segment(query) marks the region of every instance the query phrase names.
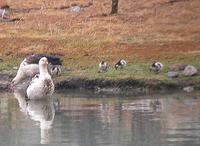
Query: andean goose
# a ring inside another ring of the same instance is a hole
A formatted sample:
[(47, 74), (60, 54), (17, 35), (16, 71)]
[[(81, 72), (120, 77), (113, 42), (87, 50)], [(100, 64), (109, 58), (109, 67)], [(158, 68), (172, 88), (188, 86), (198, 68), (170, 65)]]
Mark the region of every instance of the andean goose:
[(59, 75), (61, 73), (61, 69), (60, 67), (62, 64), (62, 62), (60, 58), (50, 55), (38, 54), (34, 54), (36, 55), (31, 55), (25, 58), (21, 63), (16, 76), (15, 77), (12, 81), (11, 84), (13, 86), (19, 83), (23, 80), (25, 79), (34, 77), (35, 75), (39, 73), (39, 64), (38, 66), (39, 61), (42, 57), (46, 57), (47, 58), (50, 65), (48, 67), (49, 71), (52, 76)]
[(27, 95), (28, 99), (41, 99), (48, 96), (52, 95), (54, 91), (54, 87), (53, 80), (52, 82), (51, 76), (48, 71), (48, 61), (46, 57), (44, 57), (40, 59), (39, 64), (39, 75), (36, 75), (32, 80), (30, 83), (30, 84), (27, 89)]

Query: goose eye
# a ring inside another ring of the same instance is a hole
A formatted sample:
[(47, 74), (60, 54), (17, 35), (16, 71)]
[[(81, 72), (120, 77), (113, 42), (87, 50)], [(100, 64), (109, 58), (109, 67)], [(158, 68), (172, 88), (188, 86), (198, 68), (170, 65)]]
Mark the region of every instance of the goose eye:
[(52, 67), (52, 70), (55, 70), (55, 67)]

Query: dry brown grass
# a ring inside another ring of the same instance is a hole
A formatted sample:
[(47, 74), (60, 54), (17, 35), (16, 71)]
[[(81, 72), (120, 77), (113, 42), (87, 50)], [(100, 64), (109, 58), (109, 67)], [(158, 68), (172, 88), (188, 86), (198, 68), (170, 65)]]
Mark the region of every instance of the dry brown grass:
[(200, 57), (200, 17), (199, 0), (184, 0), (172, 3), (167, 0), (124, 0), (119, 2), (119, 14), (115, 16), (109, 16), (111, 3), (111, 0), (94, 1), (93, 5), (87, 7), (79, 14), (74, 14), (61, 9), (55, 9), (53, 8), (67, 7), (76, 5), (83, 6), (87, 6), (90, 0), (73, 0), (69, 1), (61, 0), (54, 1), (44, 0), (26, 1), (28, 0), (7, 0), (12, 9), (17, 10), (33, 9), (28, 12), (23, 12), (13, 13), (12, 16), (22, 18), (23, 20), (11, 23), (0, 23), (0, 56), (24, 56), (33, 53), (50, 53), (63, 55), (66, 60), (73, 62), (77, 60), (83, 64), (89, 62), (96, 62), (102, 59), (113, 62), (121, 58), (125, 58), (131, 62), (142, 60), (148, 60), (163, 59), (178, 57)]
[(9, 7), (9, 6), (6, 0), (0, 0), (0, 8), (5, 8)]

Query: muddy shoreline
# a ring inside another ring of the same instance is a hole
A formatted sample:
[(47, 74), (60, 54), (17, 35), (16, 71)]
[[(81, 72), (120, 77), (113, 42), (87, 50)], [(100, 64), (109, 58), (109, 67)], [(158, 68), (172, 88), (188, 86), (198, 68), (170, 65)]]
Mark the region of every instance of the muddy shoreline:
[[(110, 80), (104, 79), (95, 79), (79, 78), (76, 77), (72, 78), (67, 78), (60, 81), (56, 81), (54, 82), (55, 84), (56, 90), (66, 90), (70, 89), (85, 90), (94, 91), (98, 93), (120, 94), (125, 94), (129, 95), (132, 94), (147, 93), (164, 92), (179, 91), (183, 90), (184, 87), (188, 87), (188, 86), (192, 87), (196, 90), (200, 90), (200, 83), (198, 82), (179, 81), (177, 82), (169, 82), (157, 80), (148, 80), (142, 79), (138, 80), (132, 79)], [(9, 85), (14, 76), (14, 74), (8, 73), (9, 74), (1, 73), (0, 74), (0, 90), (2, 91), (4, 90), (9, 91)]]
[(200, 90), (200, 84), (197, 82), (184, 82), (182, 81), (170, 83), (168, 82), (156, 80), (147, 80), (143, 79), (137, 80), (132, 79), (112, 80), (96, 79), (92, 80), (83, 78), (70, 78), (56, 83), (56, 87), (58, 90), (73, 89), (82, 89), (91, 90), (100, 93), (120, 94), (130, 95), (135, 94), (160, 93), (178, 91), (183, 91), (184, 86), (185, 87), (192, 87), (196, 90)]

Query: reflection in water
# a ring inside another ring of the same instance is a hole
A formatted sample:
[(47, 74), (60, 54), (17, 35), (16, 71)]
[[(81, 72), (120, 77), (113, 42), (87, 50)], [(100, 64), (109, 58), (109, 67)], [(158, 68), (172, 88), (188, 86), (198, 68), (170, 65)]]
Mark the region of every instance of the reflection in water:
[(48, 100), (31, 100), (27, 102), (29, 103), (28, 104), (27, 109), (29, 115), (32, 120), (37, 121), (40, 123), (41, 135), (41, 142), (42, 144), (49, 143), (49, 134), (50, 130), (52, 127), (53, 122), (55, 114), (55, 110), (52, 102)]
[[(198, 144), (200, 144), (200, 101), (199, 99), (195, 99), (187, 98), (183, 100), (182, 99), (176, 100), (169, 100), (166, 104), (166, 110), (164, 111), (163, 112), (166, 130), (165, 128), (165, 131), (162, 130), (162, 132), (167, 134), (168, 135), (166, 139), (164, 140), (171, 142), (184, 142), (189, 144), (189, 143), (193, 141)], [(185, 136), (183, 139), (183, 135)]]
[(14, 97), (18, 100), (19, 106), (21, 109), (21, 111), (30, 116), (31, 119), (37, 122), (39, 122), (41, 131), (41, 144), (49, 143), (50, 133), (49, 133), (52, 127), (53, 122), (54, 120), (55, 112), (55, 108), (52, 100), (48, 99), (38, 100), (30, 100), (26, 101), (25, 98), (25, 93), (27, 93), (23, 90), (15, 90), (14, 93)]
[[(126, 145), (143, 146), (200, 146), (200, 102), (199, 93), (194, 94), (196, 98), (190, 98), (194, 95), (182, 94), (160, 95), (155, 95), (153, 99), (151, 96), (129, 97), (96, 97), (101, 95), (90, 94), (66, 93), (54, 94), (61, 102), (43, 101), (31, 101), (25, 102), (23, 92), (18, 91), (14, 93), (22, 112), (19, 111), (18, 105), (11, 95), (12, 94), (0, 94), (0, 145), (14, 145), (18, 146), (25, 145), (25, 146), (32, 145), (48, 144), (50, 146), (70, 145), (71, 146), (92, 146), (96, 145), (105, 146), (122, 146)], [(55, 108), (57, 104), (60, 108)], [(37, 122), (40, 126), (36, 125)]]
[(157, 112), (162, 110), (162, 101), (157, 99), (146, 99), (142, 100), (135, 100), (130, 103), (124, 103), (122, 106), (122, 110), (130, 110), (144, 112), (154, 112), (158, 111)]
[(27, 114), (27, 101), (25, 99), (25, 94), (26, 94), (25, 90), (15, 90), (14, 92), (14, 96), (17, 100), (19, 104), (20, 110), (26, 114)]

